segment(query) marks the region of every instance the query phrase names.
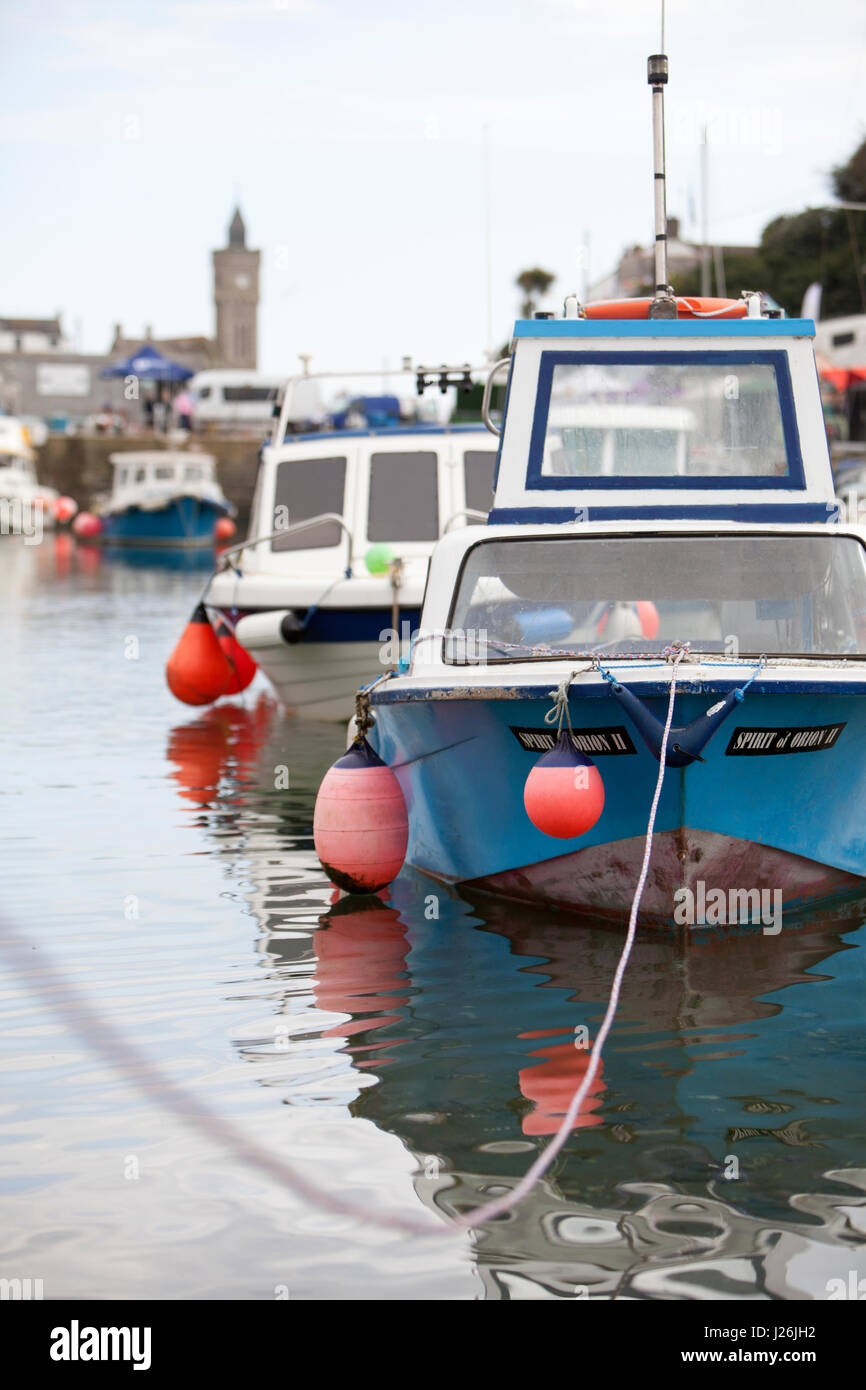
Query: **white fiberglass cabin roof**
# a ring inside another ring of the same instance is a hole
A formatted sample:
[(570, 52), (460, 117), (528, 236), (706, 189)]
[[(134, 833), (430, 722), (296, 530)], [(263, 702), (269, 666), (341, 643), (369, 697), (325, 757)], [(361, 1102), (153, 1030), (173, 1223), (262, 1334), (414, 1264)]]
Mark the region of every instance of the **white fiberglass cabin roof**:
[(814, 326), (810, 320), (745, 318), (732, 321), (562, 319), (517, 322), (491, 523), (560, 523), (573, 521), (706, 519), (769, 523), (826, 521), (836, 504), (813, 351)]

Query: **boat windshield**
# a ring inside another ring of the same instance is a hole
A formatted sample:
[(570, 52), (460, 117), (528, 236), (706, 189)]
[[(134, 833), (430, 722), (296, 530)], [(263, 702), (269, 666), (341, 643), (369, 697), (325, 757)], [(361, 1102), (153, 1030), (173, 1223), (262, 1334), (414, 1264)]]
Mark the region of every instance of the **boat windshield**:
[(444, 643), (445, 661), (472, 664), (534, 660), (575, 652), (618, 654), (656, 651), (673, 642), (689, 642), (693, 651), (737, 655), (866, 656), (866, 549), (856, 538), (844, 535), (742, 534), (603, 536), (493, 540), (480, 542), (466, 555)]
[[(712, 360), (678, 360), (674, 354), (635, 354), (628, 362), (605, 360), (597, 353), (593, 360), (555, 361), (542, 372), (535, 450), (530, 466), (536, 485), (556, 486), (546, 479), (691, 477), (784, 478), (790, 472), (776, 362), (740, 360), (724, 352)], [(787, 369), (779, 368), (788, 389)]]

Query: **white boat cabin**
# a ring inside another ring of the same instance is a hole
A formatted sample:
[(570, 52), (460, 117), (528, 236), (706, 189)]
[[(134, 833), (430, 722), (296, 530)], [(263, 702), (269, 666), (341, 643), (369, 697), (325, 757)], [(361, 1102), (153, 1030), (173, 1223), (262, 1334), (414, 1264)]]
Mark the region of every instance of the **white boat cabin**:
[[(446, 531), (486, 517), (491, 505), (497, 449), (488, 431), (476, 426), (435, 427), (422, 425), (371, 430), (317, 433), (263, 448), (251, 514), (248, 545), (242, 555), (243, 573), (276, 575), (342, 573), (350, 567), (364, 571), (364, 557), (372, 546), (386, 546), (407, 563), (426, 561), (436, 540)], [(323, 515), (331, 518), (309, 528), (301, 525)]]
[(109, 459), (114, 469), (112, 490), (107, 510), (116, 511), (132, 506), (144, 506), (183, 496), (206, 497), (216, 500), (222, 499), (222, 491), (216, 477), (216, 464), (213, 456), (198, 452), (178, 451), (134, 451), (112, 454)]
[(834, 492), (812, 345), (814, 326), (810, 321), (751, 317), (734, 320), (625, 320), (569, 319), (521, 321), (516, 324), (495, 502), (490, 523), (593, 521), (624, 519), (722, 519), (768, 522), (827, 521), (834, 509)]

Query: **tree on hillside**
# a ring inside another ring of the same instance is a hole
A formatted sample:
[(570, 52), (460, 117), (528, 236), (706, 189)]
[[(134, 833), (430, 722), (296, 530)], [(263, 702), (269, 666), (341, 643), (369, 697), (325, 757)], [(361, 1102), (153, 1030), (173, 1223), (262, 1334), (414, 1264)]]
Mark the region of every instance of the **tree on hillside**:
[(524, 297), (521, 302), (521, 316), (525, 318), (531, 318), (536, 310), (538, 300), (546, 294), (555, 280), (556, 276), (538, 267), (521, 271), (514, 282), (523, 292)]

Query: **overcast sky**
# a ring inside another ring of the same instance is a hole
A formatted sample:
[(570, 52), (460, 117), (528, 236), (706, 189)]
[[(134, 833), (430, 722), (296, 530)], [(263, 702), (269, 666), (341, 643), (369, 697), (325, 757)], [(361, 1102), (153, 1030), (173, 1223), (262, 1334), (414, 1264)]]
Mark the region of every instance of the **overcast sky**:
[[(241, 202), (251, 245), (262, 250), (261, 367), (294, 370), (297, 352), (311, 352), (319, 369), (395, 364), (405, 352), (420, 360), (478, 360), (488, 344), (484, 141), (489, 149), (494, 345), (507, 338), (517, 305), (514, 274), (537, 263), (557, 274), (556, 296), (583, 286), (588, 246), (590, 279), (610, 271), (625, 246), (648, 239), (652, 230), (651, 127), (645, 59), (659, 47), (659, 0), (439, 0), (421, 5), (407, 0), (148, 0), (134, 7), (111, 0), (0, 0), (0, 175), (4, 196), (0, 235), (0, 314), (43, 316), (58, 311), (86, 350), (106, 351), (115, 320), (133, 337), (151, 323), (157, 336), (213, 332), (210, 249), (224, 243), (233, 203)], [(680, 215), (686, 237), (699, 237), (699, 131), (710, 122), (710, 230), (713, 241), (750, 242), (773, 214), (823, 202), (829, 195), (827, 174), (866, 135), (866, 4), (855, 0), (671, 0), (667, 7), (669, 212)]]

